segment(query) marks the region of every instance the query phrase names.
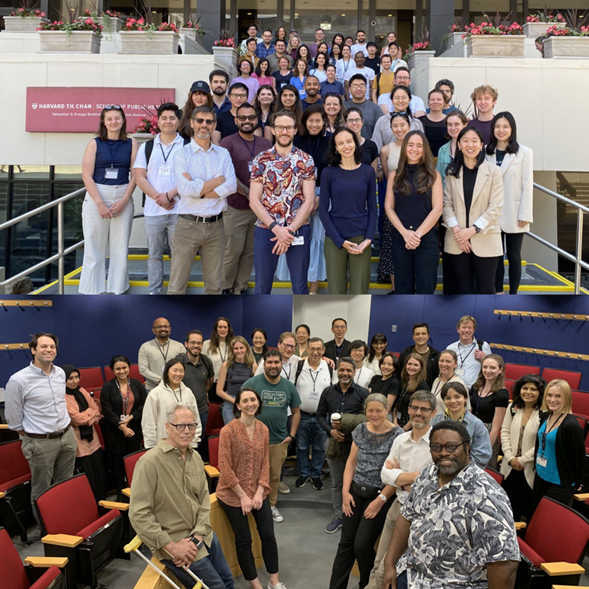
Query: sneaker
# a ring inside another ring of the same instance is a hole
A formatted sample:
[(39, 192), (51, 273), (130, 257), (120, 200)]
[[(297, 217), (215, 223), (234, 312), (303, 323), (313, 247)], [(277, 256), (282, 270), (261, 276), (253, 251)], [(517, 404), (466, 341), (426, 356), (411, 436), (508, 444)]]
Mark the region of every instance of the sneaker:
[(282, 494), (288, 494), (290, 493), (290, 489), (287, 484), (282, 481), (281, 480), (278, 491)]
[(268, 583), (267, 589), (286, 589), (286, 586), (281, 582), (280, 581), (278, 585), (274, 586), (269, 582)]
[(313, 489), (318, 490), (318, 491), (323, 489), (323, 485), (324, 486), (322, 481), (321, 478), (314, 478), (313, 477), (312, 482)]
[(300, 488), (304, 487), (308, 479), (309, 478), (304, 476), (300, 476), (296, 479), (295, 483), (295, 487)]
[(342, 527), (343, 523), (342, 519), (338, 518), (339, 517), (334, 517), (334, 519), (326, 526), (325, 531), (326, 533), (331, 534), (335, 533), (336, 532)]
[[(272, 506), (271, 509), (272, 518), (275, 522), (279, 523), (284, 521), (284, 519), (279, 510), (274, 506)], [(341, 522), (340, 525), (341, 527)]]

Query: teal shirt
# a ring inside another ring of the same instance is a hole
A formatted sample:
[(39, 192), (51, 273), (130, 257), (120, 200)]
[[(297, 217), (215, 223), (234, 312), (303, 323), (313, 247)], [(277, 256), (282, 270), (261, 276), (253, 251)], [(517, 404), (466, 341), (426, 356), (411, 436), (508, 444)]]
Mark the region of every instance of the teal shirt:
[(297, 390), (293, 384), (285, 378), (281, 378), (277, 384), (271, 384), (266, 378), (264, 374), (260, 374), (249, 379), (244, 383), (242, 388), (248, 387), (253, 389), (258, 392), (262, 400), (262, 412), (257, 418), (269, 428), (269, 444), (280, 444), (290, 433), (287, 427), (288, 411), (288, 407), (293, 408), (299, 407), (301, 403), (300, 397)]
[(440, 173), (443, 183), (445, 183), (446, 175), (446, 170), (447, 166), (451, 163), (452, 159), (450, 155), (450, 150), (451, 140), (440, 148), (438, 152), (438, 159), (437, 161), (436, 170)]
[[(538, 434), (539, 444), (537, 456), (536, 469), (538, 476), (547, 482), (560, 485), (561, 481), (559, 475), (556, 457), (556, 438), (558, 429), (554, 429), (545, 435), (547, 422), (545, 421), (539, 429)], [(545, 467), (538, 463), (538, 459), (543, 457), (546, 461)], [(545, 438), (545, 446), (543, 443), (544, 436)]]

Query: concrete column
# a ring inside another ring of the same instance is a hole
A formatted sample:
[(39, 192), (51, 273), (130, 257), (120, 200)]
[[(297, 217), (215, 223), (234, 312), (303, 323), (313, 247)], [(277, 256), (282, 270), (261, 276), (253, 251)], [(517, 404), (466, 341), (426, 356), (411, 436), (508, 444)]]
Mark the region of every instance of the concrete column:
[[(430, 41), (433, 47), (436, 51), (440, 50), (441, 41), (443, 36), (449, 32), (450, 28), (454, 21), (454, 0), (436, 0), (432, 2), (428, 0), (426, 14), (426, 27), (430, 35)], [(417, 35), (419, 36), (420, 32), (418, 28)]]
[(203, 37), (203, 47), (212, 53), (213, 42), (220, 37), (222, 15), (221, 10), (221, 0), (206, 0), (206, 2), (201, 1), (199, 2), (198, 11), (200, 17), (200, 25), (206, 30), (210, 31), (212, 33)]
[(417, 42), (421, 37), (423, 30), (423, 0), (416, 0), (415, 19), (412, 43)]

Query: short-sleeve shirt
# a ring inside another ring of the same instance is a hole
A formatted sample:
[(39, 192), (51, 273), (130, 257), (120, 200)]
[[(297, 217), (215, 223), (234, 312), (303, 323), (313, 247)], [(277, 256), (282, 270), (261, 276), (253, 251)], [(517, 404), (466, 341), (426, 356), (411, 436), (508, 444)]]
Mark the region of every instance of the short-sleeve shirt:
[[(302, 187), (304, 181), (315, 180), (315, 166), (312, 156), (293, 146), (288, 158), (283, 158), (274, 147), (257, 155), (253, 162), (251, 177), (251, 182), (261, 183), (263, 187), (261, 202), (275, 221), (282, 226), (291, 225), (303, 203), (304, 199)], [(260, 227), (267, 228), (259, 219), (255, 224)]]
[(206, 380), (214, 378), (214, 371), (211, 360), (207, 356), (200, 354), (197, 364), (193, 364), (189, 359), (186, 353), (182, 353), (175, 357), (182, 362), (185, 370), (183, 381), (185, 385), (189, 388), (196, 399), (199, 412), (204, 412), (208, 410), (208, 403), (206, 385)]
[(470, 392), (472, 410), (473, 414), (477, 417), (484, 423), (489, 424), (493, 422), (496, 408), (507, 408), (509, 401), (509, 393), (507, 389), (503, 388), (496, 392), (485, 397), (479, 397), (479, 391), (473, 387)]

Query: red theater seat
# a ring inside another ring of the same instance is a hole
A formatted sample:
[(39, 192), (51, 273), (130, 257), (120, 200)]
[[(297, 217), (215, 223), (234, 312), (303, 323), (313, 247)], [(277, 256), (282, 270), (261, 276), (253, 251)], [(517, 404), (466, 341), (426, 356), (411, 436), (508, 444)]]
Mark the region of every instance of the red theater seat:
[(505, 378), (512, 380), (518, 380), (519, 378), (528, 374), (534, 374), (539, 375), (541, 371), (541, 366), (519, 364), (507, 363), (505, 365)]
[(515, 380), (511, 380), (506, 378), (505, 381), (505, 388), (508, 390), (509, 394), (510, 400), (513, 400), (513, 389), (516, 381)]
[(220, 431), (224, 426), (224, 423), (221, 412), (221, 404), (211, 403), (209, 407), (207, 422), (204, 434), (206, 438), (212, 435), (218, 435)]
[(219, 435), (214, 435), (208, 438), (209, 465), (205, 466), (205, 471), (208, 478), (209, 490), (210, 494), (215, 492), (220, 474), (218, 470), (219, 445), (220, 440)]
[(101, 388), (104, 383), (104, 379), (101, 367), (93, 367), (89, 368), (79, 368), (80, 378), (80, 387), (82, 387), (89, 391), (93, 389)]
[(581, 391), (573, 390), (572, 393), (572, 408), (573, 412), (577, 415), (581, 415), (589, 417), (589, 393)]
[(547, 383), (552, 380), (557, 379), (561, 379), (566, 381), (570, 385), (571, 389), (577, 390), (579, 388), (582, 375), (583, 373), (566, 370), (555, 369), (549, 368), (545, 368), (542, 372), (542, 376)]
[(131, 486), (132, 478), (135, 467), (138, 461), (148, 450), (139, 450), (124, 457), (124, 463), (127, 480), (129, 487)]
[(487, 467), (487, 468), (484, 469), (487, 474), (496, 481), (499, 486), (503, 486), (504, 477), (501, 473), (493, 469)]

